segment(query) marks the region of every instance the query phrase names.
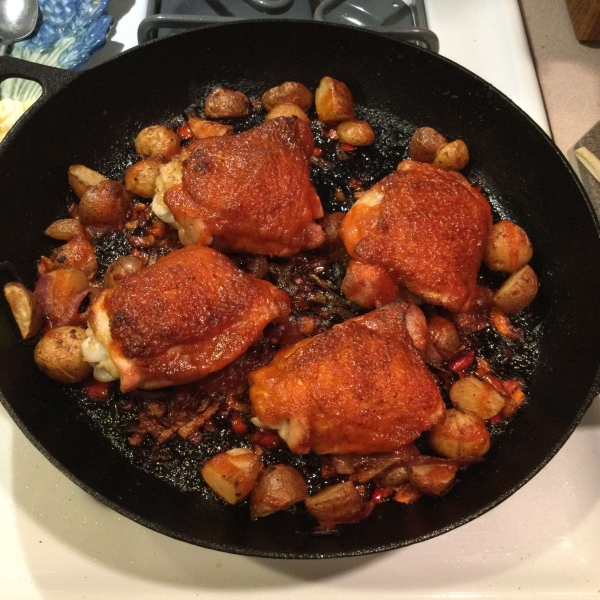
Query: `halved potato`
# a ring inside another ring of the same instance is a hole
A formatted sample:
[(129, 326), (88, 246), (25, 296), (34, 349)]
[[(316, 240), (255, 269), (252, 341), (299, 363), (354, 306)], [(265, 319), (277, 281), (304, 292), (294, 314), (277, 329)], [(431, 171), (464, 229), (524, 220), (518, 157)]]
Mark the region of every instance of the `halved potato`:
[(193, 117), (189, 119), (189, 126), (195, 138), (200, 139), (233, 135), (233, 128), (231, 125), (227, 125), (220, 123), (199, 118), (200, 117)]
[(201, 470), (202, 475), (209, 487), (221, 498), (229, 504), (236, 504), (250, 494), (260, 474), (262, 467), (259, 457), (251, 449), (243, 448), (236, 448), (226, 452), (217, 454), (210, 459)]
[(354, 110), (354, 101), (351, 92), (344, 83), (330, 77), (324, 77), (321, 81), (315, 93), (315, 106), (319, 120), (326, 122), (339, 122), (353, 120), (355, 115)]
[(466, 413), (472, 414), (482, 419), (487, 420), (497, 415), (504, 409), (506, 402), (505, 397), (501, 394), (491, 385), (473, 376), (469, 376), (460, 379), (453, 384), (449, 392), (452, 403), (455, 407)]
[(328, 526), (334, 526), (338, 524), (351, 522), (357, 519), (362, 512), (364, 507), (364, 502), (362, 497), (351, 481), (338, 484), (326, 487), (318, 493), (306, 499), (305, 504), (307, 509), (312, 516), (318, 520), (320, 524)]
[(263, 107), (266, 111), (270, 111), (277, 105), (285, 103), (292, 103), (299, 106), (305, 112), (311, 108), (313, 100), (313, 93), (305, 86), (296, 82), (285, 82), (279, 86), (268, 89), (263, 95), (261, 99)]
[(296, 503), (305, 500), (308, 496), (306, 482), (300, 473), (292, 467), (282, 464), (269, 466), (262, 472), (251, 494), (250, 509), (252, 518), (256, 518), (266, 516), (280, 510), (286, 510)]
[(410, 483), (418, 489), (423, 492), (430, 495), (440, 495), (446, 492), (454, 481), (456, 474), (458, 470), (457, 466), (448, 464), (424, 464), (411, 467), (410, 472)]
[(528, 264), (521, 269), (511, 275), (494, 295), (493, 300), (494, 304), (508, 315), (513, 315), (519, 312), (528, 306), (534, 299), (538, 291), (538, 279), (532, 268)]
[(57, 381), (64, 383), (74, 383), (82, 381), (92, 374), (93, 367), (83, 359), (82, 344), (86, 337), (85, 329), (73, 326), (64, 326), (49, 330), (35, 347), (34, 359), (37, 365), (45, 374)]
[(435, 160), (437, 149), (446, 144), (447, 144), (447, 139), (433, 128), (429, 127), (421, 127), (416, 130), (411, 139), (409, 146), (409, 157), (413, 160), (426, 163), (431, 163)]
[(466, 167), (469, 161), (469, 153), (466, 144), (461, 140), (457, 140), (443, 145), (438, 148), (433, 163), (435, 166), (448, 171), (459, 171)]
[(96, 171), (95, 171), (83, 165), (73, 165), (69, 167), (68, 174), (69, 183), (78, 197), (81, 198), (87, 189), (94, 186), (108, 179)]
[(234, 118), (247, 116), (250, 112), (250, 103), (246, 95), (241, 92), (220, 86), (213, 89), (209, 94), (204, 103), (204, 109), (206, 117), (211, 118)]
[(57, 240), (68, 241), (78, 238), (87, 239), (88, 235), (80, 221), (76, 219), (68, 218), (54, 221), (45, 231), (45, 235)]
[(10, 307), (23, 339), (27, 339), (35, 335), (40, 329), (42, 322), (42, 311), (35, 294), (16, 281), (4, 285), (4, 295)]
[(350, 120), (339, 123), (336, 128), (336, 131), (341, 141), (354, 146), (367, 146), (373, 144), (375, 140), (375, 135), (373, 130), (369, 123), (363, 120)]
[(303, 110), (298, 105), (291, 103), (282, 103), (277, 105), (266, 115), (265, 119), (266, 121), (282, 117), (294, 116), (306, 123), (310, 125), (310, 120)]

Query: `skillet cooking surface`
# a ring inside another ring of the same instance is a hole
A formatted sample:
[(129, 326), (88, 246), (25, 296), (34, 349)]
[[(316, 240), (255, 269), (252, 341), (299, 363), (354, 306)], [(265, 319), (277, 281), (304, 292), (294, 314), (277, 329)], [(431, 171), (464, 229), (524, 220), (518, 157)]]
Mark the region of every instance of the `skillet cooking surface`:
[(495, 506), (533, 476), (565, 442), (594, 396), (592, 389), (600, 361), (600, 326), (595, 309), (595, 293), (600, 287), (600, 243), (595, 217), (576, 178), (558, 150), (528, 117), (485, 82), (450, 62), (415, 47), (356, 29), (312, 23), (238, 23), (186, 33), (142, 47), (81, 75), (64, 89), (33, 108), (0, 149), (0, 182), (5, 210), (0, 241), (0, 261), (10, 261), (29, 289), (34, 286), (36, 261), (54, 245), (41, 232), (56, 218), (64, 216), (70, 199), (66, 175), (69, 164), (83, 163), (110, 176), (119, 176), (130, 158), (136, 133), (152, 123), (171, 123), (189, 105), (201, 105), (207, 87), (219, 84), (246, 91), (263, 91), (286, 80), (300, 81), (314, 90), (322, 76), (329, 75), (347, 83), (358, 104), (403, 120), (407, 131), (424, 124), (467, 142), (472, 156), (468, 178), (482, 184), (498, 210), (525, 228), (534, 245), (533, 267), (541, 281), (535, 309), (545, 326), (538, 348), (538, 365), (530, 379), (529, 403), (519, 411), (482, 463), (464, 472), (458, 485), (444, 498), (427, 498), (407, 507), (388, 502), (362, 523), (343, 528), (338, 536), (317, 537), (299, 533), (296, 516), (283, 512), (252, 523), (245, 506), (224, 506), (200, 494), (184, 490), (137, 468), (111, 444), (61, 385), (46, 378), (33, 364), (33, 342), (21, 342), (6, 302), (0, 308), (0, 378), (3, 403), (26, 434), (52, 462), (79, 485), (122, 514), (169, 536), (218, 550), (270, 557), (350, 556), (404, 546), (441, 533), (466, 522)]

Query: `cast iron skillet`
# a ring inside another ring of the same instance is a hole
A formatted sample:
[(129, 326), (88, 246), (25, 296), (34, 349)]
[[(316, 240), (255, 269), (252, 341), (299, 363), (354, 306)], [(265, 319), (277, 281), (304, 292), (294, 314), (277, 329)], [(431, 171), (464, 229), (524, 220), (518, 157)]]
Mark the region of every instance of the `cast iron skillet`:
[(396, 113), (414, 126), (431, 125), (449, 137), (466, 139), (472, 156), (471, 174), (481, 180), (511, 218), (526, 228), (535, 248), (533, 264), (542, 284), (536, 304), (544, 322), (539, 364), (531, 380), (530, 399), (480, 466), (472, 467), (449, 495), (439, 499), (424, 499), (408, 507), (386, 502), (368, 520), (344, 528), (338, 537), (317, 537), (298, 532), (295, 517), (284, 512), (252, 523), (245, 507), (229, 507), (183, 491), (132, 466), (90, 422), (67, 395), (66, 388), (48, 379), (33, 365), (33, 344), (21, 342), (7, 304), (0, 303), (0, 384), (3, 404), (26, 435), (55, 466), (88, 492), (122, 514), (171, 537), (213, 549), (258, 556), (289, 558), (349, 556), (381, 551), (411, 544), (440, 534), (469, 521), (502, 502), (539, 471), (567, 440), (597, 391), (600, 359), (600, 324), (597, 311), (597, 291), (600, 287), (600, 243), (597, 220), (576, 177), (554, 144), (521, 110), (488, 84), (454, 63), (410, 45), (356, 29), (314, 23), (277, 21), (232, 24), (185, 33), (140, 47), (92, 70), (76, 75), (7, 59), (0, 62), (1, 76), (25, 75), (42, 83), (46, 92), (0, 146), (0, 189), (2, 193), (0, 260), (10, 261), (28, 288), (34, 285), (37, 261), (52, 245), (41, 233), (51, 221), (66, 214), (68, 188), (66, 174), (69, 164), (117, 164), (142, 126), (168, 121), (190, 104), (201, 104), (208, 83), (263, 90), (287, 80), (300, 81), (314, 89), (324, 74), (346, 82), (358, 103)]

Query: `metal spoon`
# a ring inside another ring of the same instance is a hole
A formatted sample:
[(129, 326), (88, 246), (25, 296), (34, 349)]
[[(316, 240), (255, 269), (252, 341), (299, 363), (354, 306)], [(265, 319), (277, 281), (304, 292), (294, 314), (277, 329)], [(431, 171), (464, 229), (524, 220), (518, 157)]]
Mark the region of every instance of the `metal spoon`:
[(29, 36), (34, 30), (36, 26), (38, 18), (38, 4), (37, 0), (0, 0), (0, 56), (4, 55), (10, 45)]

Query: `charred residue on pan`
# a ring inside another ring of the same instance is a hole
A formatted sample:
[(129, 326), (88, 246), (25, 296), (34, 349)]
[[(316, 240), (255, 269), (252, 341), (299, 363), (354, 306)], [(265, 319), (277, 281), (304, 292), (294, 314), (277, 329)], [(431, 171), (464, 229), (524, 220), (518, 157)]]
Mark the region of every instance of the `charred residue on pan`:
[[(114, 390), (108, 400), (99, 401), (88, 398), (81, 392), (77, 393), (82, 409), (110, 441), (138, 467), (182, 489), (215, 498), (199, 474), (202, 464), (214, 454), (235, 447), (252, 445), (251, 437), (255, 430), (251, 424), (246, 434), (232, 432), (231, 411), (219, 411), (211, 418), (210, 427), (203, 430), (194, 443), (176, 436), (159, 445), (149, 435), (139, 446), (132, 446), (128, 441), (141, 414), (148, 411), (149, 403), (158, 401), (168, 403), (176, 393), (170, 388), (154, 394), (123, 394)], [(347, 152), (323, 124), (313, 120), (316, 116), (310, 113), (316, 148), (322, 151), (311, 164), (311, 178), (327, 212), (347, 212), (354, 202), (356, 192), (365, 190), (394, 170), (399, 162), (407, 157), (408, 144), (416, 126), (386, 112), (357, 106), (356, 116), (369, 122), (376, 133), (376, 144)], [(318, 250), (299, 254), (289, 259), (265, 259), (242, 255), (231, 257), (241, 268), (270, 281), (288, 292), (293, 300), (292, 322), (306, 316), (319, 320), (319, 331), (363, 312), (341, 294), (339, 287), (345, 272), (345, 263), (327, 262)], [(544, 329), (533, 305), (511, 320), (523, 333), (522, 341), (509, 341), (488, 327), (472, 335), (470, 342), (477, 350), (477, 354), (489, 362), (499, 377), (518, 378), (526, 384), (538, 362), (538, 343)], [(325, 480), (321, 477), (320, 460), (316, 455), (294, 455), (283, 445), (263, 449), (264, 464), (284, 463), (298, 468), (305, 476), (311, 494), (328, 484), (336, 482), (336, 478)], [(104, 270), (118, 256), (128, 254), (131, 248), (123, 234), (117, 233), (105, 237), (96, 247), (100, 269)], [(102, 165), (106, 174), (121, 180), (125, 170), (134, 160), (133, 141), (129, 140)], [(500, 196), (485, 189), (485, 175), (479, 170), (470, 177), (468, 169), (464, 172), (490, 201), (495, 221), (508, 217)], [(291, 340), (297, 332), (269, 326), (264, 344), (266, 358)], [(262, 122), (265, 111), (255, 111), (245, 118), (225, 121), (234, 125), (237, 134)], [(494, 289), (502, 283), (498, 276), (483, 269), (479, 281)], [(446, 402), (449, 375), (438, 371), (434, 373)], [(493, 438), (510, 424), (510, 420), (490, 427)], [(176, 127), (184, 123), (184, 115), (177, 115), (167, 124)], [(243, 391), (238, 400), (249, 405), (247, 390)], [(249, 86), (247, 92), (256, 92), (256, 87)], [(468, 477), (468, 470), (461, 477)]]

